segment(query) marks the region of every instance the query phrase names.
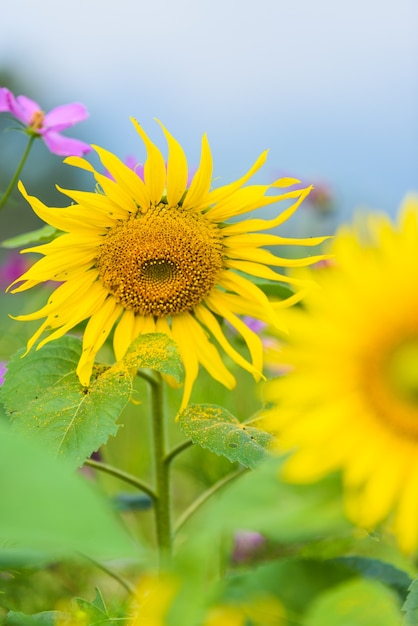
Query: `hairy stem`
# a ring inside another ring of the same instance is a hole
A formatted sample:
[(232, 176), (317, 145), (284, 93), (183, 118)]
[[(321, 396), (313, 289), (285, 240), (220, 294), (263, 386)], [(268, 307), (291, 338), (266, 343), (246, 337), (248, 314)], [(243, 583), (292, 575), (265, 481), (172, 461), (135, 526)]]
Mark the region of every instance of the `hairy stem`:
[(99, 462), (92, 459), (87, 459), (84, 464), (98, 470), (109, 474), (120, 479), (121, 480), (134, 486), (134, 487), (150, 496), (150, 497), (154, 502), (157, 498), (156, 494), (151, 487), (144, 483), (136, 477), (115, 467), (102, 462)]
[(166, 456), (164, 460), (164, 461), (167, 465), (171, 463), (178, 454), (179, 454), (193, 445), (194, 445), (192, 440), (186, 440), (171, 450)]
[(157, 542), (160, 562), (166, 557), (171, 556), (172, 540), (171, 512), (170, 469), (169, 464), (165, 462), (166, 457), (167, 439), (167, 427), (164, 412), (163, 383), (161, 377), (153, 379), (151, 386), (152, 414), (153, 455), (155, 482), (155, 489), (157, 497), (154, 508), (155, 516)]

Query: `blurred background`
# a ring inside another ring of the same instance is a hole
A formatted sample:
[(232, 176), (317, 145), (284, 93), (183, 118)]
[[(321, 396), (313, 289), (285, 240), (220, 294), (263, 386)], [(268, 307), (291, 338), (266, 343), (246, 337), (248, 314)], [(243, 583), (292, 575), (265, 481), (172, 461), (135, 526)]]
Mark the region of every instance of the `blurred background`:
[[(18, 3), (1, 0), (0, 83), (39, 102), (45, 111), (61, 104), (78, 101), (89, 107), (90, 119), (64, 133), (108, 148), (123, 159), (132, 154), (141, 162), (146, 154), (128, 118), (134, 116), (163, 150), (166, 142), (153, 118), (158, 116), (184, 147), (191, 166), (198, 164), (201, 135), (207, 131), (214, 157), (215, 184), (222, 184), (242, 175), (265, 148), (270, 148), (268, 163), (255, 179), (266, 184), (281, 175), (290, 175), (316, 185), (316, 193), (290, 228), (307, 234), (330, 233), (340, 221), (348, 219), (357, 208), (381, 209), (394, 214), (406, 191), (418, 188), (418, 41), (416, 34), (418, 7), (416, 0), (352, 0), (349, 4), (327, 0), (256, 0), (120, 0), (114, 3), (109, 0), (22, 0)], [(21, 175), (30, 192), (57, 206), (67, 205), (67, 200), (54, 189), (55, 183), (92, 189), (93, 182), (88, 176), (62, 164), (59, 157), (49, 154), (43, 143), (38, 141)], [(0, 117), (0, 185), (4, 189), (15, 169), (27, 140), (23, 134), (5, 131), (13, 124), (3, 113)], [(15, 193), (15, 200), (0, 214), (1, 239), (40, 225)]]

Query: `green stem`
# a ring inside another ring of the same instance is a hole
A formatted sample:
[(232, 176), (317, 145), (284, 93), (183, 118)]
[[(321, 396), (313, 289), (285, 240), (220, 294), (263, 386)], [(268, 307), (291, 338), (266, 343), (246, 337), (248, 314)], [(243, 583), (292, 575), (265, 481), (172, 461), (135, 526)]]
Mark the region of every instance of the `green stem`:
[(96, 461), (92, 459), (87, 459), (84, 464), (93, 468), (109, 474), (120, 479), (121, 480), (132, 485), (145, 493), (150, 496), (153, 501), (156, 501), (157, 497), (156, 493), (146, 484), (134, 476), (115, 467), (101, 462)]
[(171, 450), (166, 456), (164, 460), (165, 464), (169, 464), (173, 461), (176, 456), (193, 445), (193, 441), (191, 440), (186, 440)]
[(154, 508), (155, 513), (156, 531), (160, 564), (164, 557), (171, 556), (172, 540), (171, 513), (170, 472), (170, 468), (169, 464), (165, 463), (167, 443), (167, 427), (164, 412), (163, 389), (163, 382), (160, 376), (158, 379), (153, 379), (151, 386), (153, 446), (155, 484), (157, 497)]
[(189, 507), (178, 520), (175, 529), (176, 534), (199, 509), (204, 503), (208, 500), (219, 490), (240, 476), (248, 470), (245, 468), (237, 471), (226, 476), (213, 485), (199, 496)]
[(82, 553), (82, 556), (87, 560), (106, 573), (120, 583), (122, 587), (124, 587), (127, 592), (132, 595), (136, 595), (136, 590), (134, 586), (126, 579), (110, 569), (106, 566), (87, 555)]
[(0, 200), (0, 209), (4, 206), (14, 188), (29, 154), (31, 148), (34, 141), (38, 136), (37, 134), (31, 134), (28, 142), (27, 146), (15, 173), (10, 182), (3, 196)]

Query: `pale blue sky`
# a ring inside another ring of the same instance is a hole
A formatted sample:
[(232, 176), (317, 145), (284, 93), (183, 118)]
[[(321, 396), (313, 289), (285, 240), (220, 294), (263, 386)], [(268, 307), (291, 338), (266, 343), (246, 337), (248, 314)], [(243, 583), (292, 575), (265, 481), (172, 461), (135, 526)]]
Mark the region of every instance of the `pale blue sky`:
[(277, 171), (285, 171), (308, 180), (329, 180), (340, 202), (342, 215), (349, 215), (359, 204), (394, 212), (406, 190), (418, 188), (418, 46), (417, 39), (418, 7), (416, 0), (350, 0), (349, 4), (330, 0), (240, 0), (69, 0), (22, 0), (18, 3), (1, 0), (0, 69), (12, 68), (28, 87), (28, 97), (42, 95), (44, 108), (76, 100), (87, 104), (91, 118), (75, 129), (73, 135), (113, 150), (122, 157), (132, 153), (143, 159), (142, 145), (128, 119), (133, 114), (162, 148), (166, 144), (153, 118), (158, 116), (185, 147), (191, 163), (197, 163), (201, 136), (206, 130), (215, 157), (215, 175), (226, 181), (243, 173), (263, 149), (270, 148), (269, 161), (258, 180), (269, 182)]

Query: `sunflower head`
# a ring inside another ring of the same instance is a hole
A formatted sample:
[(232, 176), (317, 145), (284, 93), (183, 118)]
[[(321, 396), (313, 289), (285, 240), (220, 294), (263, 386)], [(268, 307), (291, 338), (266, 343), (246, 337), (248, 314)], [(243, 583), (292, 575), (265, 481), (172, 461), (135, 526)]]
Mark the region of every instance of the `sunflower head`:
[(287, 375), (268, 383), (266, 393), (273, 406), (268, 415), (269, 425), (277, 431), (279, 448), (293, 451), (285, 467), (285, 476), (292, 481), (312, 481), (332, 470), (343, 470), (348, 514), (358, 523), (370, 529), (388, 517), (402, 547), (409, 552), (418, 546), (418, 507), (416, 495), (418, 487), (418, 197), (410, 195), (405, 202), (395, 224), (386, 216), (372, 215), (360, 226), (341, 228), (333, 242), (334, 263), (320, 270), (307, 270), (316, 280), (318, 287), (307, 294), (303, 309), (288, 311), (289, 341), (282, 351), (281, 359), (291, 370)]
[[(186, 157), (180, 145), (161, 124), (168, 146), (167, 160), (137, 122), (132, 120), (145, 145), (147, 156), (141, 177), (106, 150), (93, 146), (109, 176), (99, 173), (81, 157), (70, 157), (66, 163), (92, 172), (97, 184), (95, 192), (60, 190), (73, 201), (67, 209), (50, 208), (28, 195), (21, 183), (20, 190), (40, 218), (64, 233), (49, 243), (25, 250), (41, 254), (42, 258), (12, 284), (13, 292), (25, 290), (45, 281), (55, 280), (60, 283), (43, 308), (31, 314), (19, 316), (19, 320), (45, 319), (28, 343), (28, 350), (44, 335), (37, 348), (65, 334), (81, 322), (87, 321), (83, 337), (83, 350), (77, 371), (81, 384), (88, 385), (97, 353), (114, 327), (113, 343), (116, 359), (121, 358), (132, 341), (142, 333), (164, 332), (177, 343), (185, 368), (184, 405), (188, 401), (200, 364), (217, 380), (229, 388), (234, 387), (235, 379), (221, 358), (219, 347), (238, 365), (259, 378), (262, 374), (262, 345), (260, 339), (240, 318), (247, 315), (281, 328), (279, 307), (291, 305), (300, 295), (274, 306), (255, 283), (253, 278), (300, 284), (272, 268), (307, 265), (323, 257), (318, 256), (296, 259), (283, 258), (265, 250), (263, 246), (299, 245), (316, 246), (325, 238), (288, 239), (262, 231), (278, 227), (292, 215), (310, 191), (311, 187), (273, 195), (267, 192), (299, 183), (294, 179), (280, 179), (269, 185), (245, 185), (265, 161), (267, 153), (263, 153), (243, 178), (212, 190), (212, 158), (207, 138), (203, 136), (200, 164), (190, 183)], [(246, 219), (229, 223), (229, 219), (283, 200), (291, 200), (291, 205), (273, 219)], [(248, 351), (244, 356), (233, 347), (218, 320), (223, 318), (244, 338)]]

